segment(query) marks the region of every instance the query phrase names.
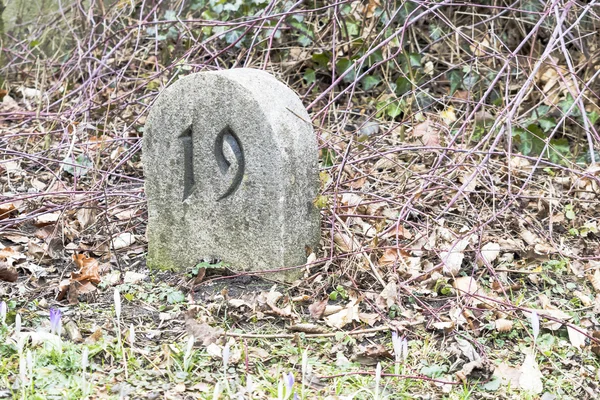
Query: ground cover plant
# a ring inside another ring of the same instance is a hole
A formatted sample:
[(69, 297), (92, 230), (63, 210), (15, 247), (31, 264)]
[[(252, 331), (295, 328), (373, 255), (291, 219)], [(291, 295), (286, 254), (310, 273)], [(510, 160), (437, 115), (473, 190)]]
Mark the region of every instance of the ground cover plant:
[[(39, 22), (17, 25), (1, 35), (0, 80), (0, 396), (28, 398), (248, 398), (265, 399), (598, 398), (600, 393), (600, 243), (598, 234), (600, 157), (600, 8), (595, 1), (380, 1), (154, 0), (63, 4), (39, 17)], [(321, 249), (307, 258), (304, 279), (286, 286), (235, 273), (216, 260), (206, 260), (189, 272), (149, 271), (145, 265), (145, 203), (140, 152), (146, 114), (160, 90), (188, 73), (234, 67), (254, 67), (270, 72), (296, 90), (307, 107), (319, 139), (321, 191), (315, 200), (323, 219)]]

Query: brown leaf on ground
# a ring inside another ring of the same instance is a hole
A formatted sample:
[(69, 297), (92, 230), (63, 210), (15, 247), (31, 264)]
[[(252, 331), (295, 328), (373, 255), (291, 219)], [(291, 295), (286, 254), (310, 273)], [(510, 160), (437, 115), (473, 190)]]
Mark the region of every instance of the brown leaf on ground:
[(600, 269), (596, 269), (593, 274), (591, 274), (587, 275), (588, 280), (589, 280), (592, 285), (592, 286), (596, 292), (600, 292)]
[(495, 321), (495, 329), (499, 332), (509, 332), (513, 327), (513, 321), (502, 318), (500, 318)]
[(91, 293), (97, 290), (97, 287), (89, 281), (74, 281), (72, 280), (68, 288), (68, 298), (69, 304), (77, 304), (79, 301), (79, 296)]
[(203, 346), (207, 346), (216, 342), (225, 332), (220, 328), (214, 328), (206, 323), (201, 323), (195, 320), (195, 313), (192, 309), (184, 314), (186, 330), (189, 335), (194, 336), (196, 343), (200, 343)]
[(440, 134), (439, 136), (440, 129), (429, 118), (423, 122), (415, 126), (409, 135), (414, 138), (421, 138), (421, 142), (426, 146), (432, 146), (432, 147), (440, 145)]
[(525, 359), (523, 363), (520, 368), (521, 374), (519, 378), (519, 386), (524, 390), (532, 392), (536, 394), (540, 394), (543, 390), (542, 374), (537, 363), (533, 354), (526, 352)]
[(16, 269), (11, 266), (5, 261), (0, 261), (0, 281), (12, 282), (16, 282), (18, 278), (18, 273)]
[(591, 351), (598, 357), (600, 357), (600, 331), (592, 331), (592, 337), (597, 340), (596, 341), (592, 341), (591, 347)]
[(278, 301), (283, 297), (283, 294), (274, 290), (265, 293), (261, 293), (264, 303), (270, 308), (264, 312), (268, 313), (273, 314), (283, 317), (288, 318), (294, 318), (296, 317), (292, 312), (291, 304), (288, 303), (285, 307), (282, 308), (277, 305)]
[(384, 251), (384, 254), (380, 257), (379, 262), (378, 260), (380, 266), (386, 266), (393, 265), (397, 261), (399, 257), (399, 253), (398, 249), (394, 248), (389, 248)]
[(346, 234), (337, 231), (334, 235), (334, 241), (339, 247), (341, 251), (346, 253), (351, 252), (357, 251), (360, 247), (357, 241)]
[(89, 281), (96, 284), (100, 283), (101, 279), (99, 273), (99, 264), (98, 260), (82, 254), (73, 255), (73, 260), (80, 269), (79, 273), (73, 273), (71, 277), (74, 281)]
[(205, 276), (206, 272), (206, 268), (200, 268), (199, 267), (198, 272), (194, 280), (193, 284), (196, 285), (202, 282)]
[(35, 218), (34, 223), (37, 227), (41, 227), (56, 223), (58, 220), (61, 214), (60, 212), (56, 212), (52, 213), (48, 213), (40, 215), (39, 216)]
[(0, 204), (0, 220), (5, 219), (10, 217), (12, 213), (17, 211), (15, 204), (11, 202), (12, 203), (8, 203)]
[(96, 222), (96, 218), (97, 210), (94, 206), (94, 203), (89, 203), (85, 205), (87, 206), (81, 208), (77, 210), (76, 215), (77, 221), (80, 227), (80, 228), (84, 229), (92, 225)]
[(355, 357), (357, 362), (363, 365), (375, 365), (379, 362), (384, 359), (393, 359), (393, 356), (387, 348), (380, 344), (375, 344), (364, 347), (362, 346), (359, 347), (359, 353)]
[(359, 307), (356, 301), (352, 299), (347, 305), (347, 306), (340, 311), (334, 314), (327, 316), (325, 319), (326, 324), (332, 327), (340, 329), (353, 321), (360, 322), (359, 313)]
[(478, 287), (476, 280), (472, 277), (467, 276), (463, 277), (459, 277), (453, 280), (453, 287), (457, 290), (460, 295), (469, 294), (471, 295), (477, 293)]
[(327, 306), (328, 300), (328, 296), (323, 299), (315, 302), (308, 307), (309, 312), (312, 318), (316, 319), (320, 319), (323, 315)]

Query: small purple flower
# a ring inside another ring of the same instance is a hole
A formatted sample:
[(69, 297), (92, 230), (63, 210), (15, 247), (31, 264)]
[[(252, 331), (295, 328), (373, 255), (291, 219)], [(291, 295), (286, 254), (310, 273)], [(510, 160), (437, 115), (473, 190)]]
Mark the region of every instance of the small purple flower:
[(396, 361), (398, 361), (401, 359), (402, 351), (402, 338), (397, 335), (399, 334), (395, 331), (392, 331), (392, 342)]
[(4, 325), (5, 323), (7, 312), (7, 306), (6, 302), (2, 301), (1, 303), (0, 301), (0, 324)]
[(50, 311), (50, 317), (51, 333), (55, 334), (59, 336), (60, 336), (61, 332), (61, 313), (59, 309), (51, 308)]
[(223, 365), (226, 370), (227, 368), (230, 355), (230, 348), (229, 343), (226, 343), (222, 351), (222, 355)]
[(291, 372), (286, 375), (284, 373), (284, 381), (286, 386), (288, 390), (288, 394), (292, 390), (295, 380), (294, 382), (294, 377), (292, 373)]

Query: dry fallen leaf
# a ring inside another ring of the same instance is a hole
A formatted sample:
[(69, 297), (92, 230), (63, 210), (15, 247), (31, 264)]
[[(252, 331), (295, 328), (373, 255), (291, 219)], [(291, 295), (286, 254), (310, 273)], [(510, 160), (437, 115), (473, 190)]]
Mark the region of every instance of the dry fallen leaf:
[(355, 239), (350, 238), (347, 234), (339, 232), (334, 233), (334, 241), (338, 246), (341, 251), (345, 253), (353, 252), (359, 249), (359, 246)]
[(16, 269), (9, 265), (4, 261), (0, 261), (0, 281), (12, 282), (16, 282), (18, 278), (18, 273)]
[(327, 316), (324, 320), (326, 324), (332, 327), (340, 329), (353, 321), (360, 322), (359, 313), (359, 307), (356, 300), (351, 300), (342, 310), (334, 314)]
[(195, 313), (192, 309), (184, 314), (186, 330), (188, 335), (192, 335), (197, 343), (201, 343), (204, 347), (214, 343), (223, 335), (224, 331), (220, 328), (214, 328), (209, 325), (205, 323), (200, 323), (195, 320)]
[(440, 116), (444, 122), (448, 125), (458, 120), (453, 106), (450, 106), (444, 110), (440, 112)]
[(478, 267), (489, 264), (490, 265), (496, 260), (500, 253), (501, 249), (499, 243), (490, 242), (486, 244), (481, 248), (481, 256), (477, 260)]
[(379, 362), (384, 359), (393, 359), (392, 355), (388, 349), (380, 344), (374, 344), (364, 347), (360, 345), (359, 351), (354, 360), (361, 364), (366, 365), (375, 365)]
[(536, 361), (534, 356), (530, 352), (526, 352), (525, 359), (519, 370), (520, 370), (521, 374), (519, 378), (519, 386), (524, 390), (538, 394), (542, 393), (543, 389), (542, 374)]
[(504, 362), (499, 363), (494, 370), (494, 375), (500, 378), (503, 382), (505, 386), (511, 385), (509, 387), (519, 388), (519, 381), (521, 374), (520, 368), (510, 366)]
[(513, 326), (513, 321), (502, 318), (500, 318), (495, 321), (495, 329), (499, 332), (508, 332), (512, 330)]
[(410, 131), (410, 136), (414, 138), (420, 138), (424, 146), (428, 146), (432, 147), (439, 146), (440, 142), (440, 137), (439, 133), (440, 129), (429, 119), (415, 126), (411, 132)]
[(575, 347), (581, 348), (585, 346), (586, 342), (587, 336), (583, 333), (581, 331), (585, 332), (586, 330), (583, 328), (579, 327), (579, 330), (576, 329), (568, 325), (567, 326), (567, 330), (570, 343)]
[(82, 281), (87, 280), (91, 282), (96, 284), (100, 283), (101, 279), (99, 275), (99, 264), (98, 260), (90, 257), (83, 254), (76, 254), (72, 256), (77, 267), (80, 267), (80, 272), (71, 274), (74, 281)]
[(600, 292), (600, 269), (596, 269), (593, 274), (591, 274), (587, 275), (588, 280), (589, 280), (592, 285), (592, 286), (596, 292)]
[(266, 303), (269, 307), (272, 312), (273, 313), (282, 317), (296, 317), (292, 312), (291, 304), (288, 303), (284, 308), (280, 308), (277, 303), (284, 295), (274, 290), (269, 291), (271, 292), (266, 293)]
[(392, 280), (386, 284), (379, 297), (384, 303), (387, 310), (392, 306), (398, 303), (398, 294), (397, 283), (393, 280)]
[(469, 240), (465, 238), (455, 243), (448, 246), (448, 251), (444, 251), (440, 252), (440, 257), (444, 265), (443, 270), (444, 275), (449, 276), (455, 276), (459, 273), (464, 257), (464, 251), (469, 244)]
[(80, 228), (84, 229), (92, 225), (96, 222), (96, 216), (97, 210), (90, 206), (82, 207), (77, 210), (76, 215), (77, 220), (79, 224)]
[(309, 312), (312, 318), (316, 319), (320, 319), (323, 315), (325, 311), (328, 301), (328, 297), (326, 297), (320, 301), (316, 301), (308, 307)]
[(34, 222), (37, 227), (40, 227), (52, 224), (57, 222), (61, 214), (60, 212), (55, 212), (53, 213), (49, 213), (43, 214), (35, 218)]
[(136, 239), (134, 235), (128, 232), (123, 232), (113, 239), (111, 243), (114, 250), (118, 250), (129, 246), (134, 243)]
[(17, 209), (13, 202), (9, 203), (6, 203), (0, 204), (0, 220), (8, 218), (11, 216), (11, 213), (16, 212)]
[(459, 277), (453, 280), (453, 287), (461, 294), (473, 294), (477, 292), (478, 286), (476, 281), (473, 277), (468, 276), (464, 277)]
[(385, 249), (384, 253), (380, 258), (378, 262), (380, 266), (387, 266), (395, 264), (399, 256), (399, 250), (394, 248), (388, 248), (386, 249)]
[(442, 330), (445, 332), (449, 332), (453, 330), (455, 325), (453, 321), (439, 321), (441, 322), (436, 322), (432, 324), (433, 328), (437, 330)]

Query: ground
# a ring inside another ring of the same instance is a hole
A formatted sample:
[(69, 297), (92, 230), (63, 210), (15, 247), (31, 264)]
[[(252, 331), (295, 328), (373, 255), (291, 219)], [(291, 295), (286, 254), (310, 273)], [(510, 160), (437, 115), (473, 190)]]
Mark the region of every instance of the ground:
[[(90, 10), (74, 4), (3, 33), (0, 72), (0, 398), (186, 398), (327, 399), (598, 398), (600, 394), (600, 244), (598, 226), (600, 183), (600, 76), (599, 9), (594, 3), (484, 2), (454, 6), (447, 2), (397, 1), (288, 2), (197, 0), (185, 2), (100, 2)], [(309, 111), (319, 143), (321, 189), (315, 201), (322, 214), (322, 247), (308, 257), (301, 280), (284, 284), (242, 274), (216, 260), (207, 260), (191, 270), (165, 271), (146, 269), (145, 204), (141, 143), (146, 115), (159, 92), (179, 77), (195, 72), (244, 66), (265, 69), (296, 91)]]

